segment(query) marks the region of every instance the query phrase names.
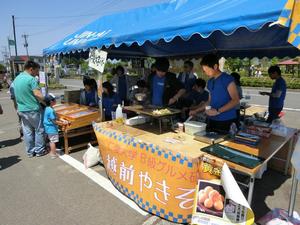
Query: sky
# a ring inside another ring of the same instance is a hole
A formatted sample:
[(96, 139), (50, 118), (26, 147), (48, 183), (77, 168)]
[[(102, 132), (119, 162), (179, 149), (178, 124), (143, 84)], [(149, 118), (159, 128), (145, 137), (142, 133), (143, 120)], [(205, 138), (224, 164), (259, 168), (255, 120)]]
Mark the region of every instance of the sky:
[[(76, 31), (87, 24), (104, 15), (110, 14), (114, 12), (125, 11), (129, 9), (141, 7), (161, 2), (168, 1), (166, 0), (43, 0), (45, 1), (31, 0), (22, 1), (18, 0), (1, 0), (0, 17), (0, 60), (3, 60), (3, 52), (8, 49), (7, 38), (13, 39), (12, 16), (13, 14), (15, 17), (16, 35), (18, 55), (26, 55), (26, 50), (24, 46), (24, 38), (21, 36), (24, 34), (28, 35), (28, 49), (29, 55), (42, 55), (42, 50), (59, 41), (68, 35)], [(15, 56), (15, 51), (13, 46), (11, 46), (11, 54)]]

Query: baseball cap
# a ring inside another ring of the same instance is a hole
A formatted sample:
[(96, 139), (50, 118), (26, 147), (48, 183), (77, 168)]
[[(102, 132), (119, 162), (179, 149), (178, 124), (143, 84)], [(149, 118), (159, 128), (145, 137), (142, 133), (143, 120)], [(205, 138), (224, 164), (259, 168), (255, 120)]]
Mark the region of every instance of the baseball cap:
[(56, 100), (56, 98), (54, 94), (50, 93), (47, 93), (49, 94), (45, 96), (45, 100), (46, 104), (50, 104), (49, 103)]

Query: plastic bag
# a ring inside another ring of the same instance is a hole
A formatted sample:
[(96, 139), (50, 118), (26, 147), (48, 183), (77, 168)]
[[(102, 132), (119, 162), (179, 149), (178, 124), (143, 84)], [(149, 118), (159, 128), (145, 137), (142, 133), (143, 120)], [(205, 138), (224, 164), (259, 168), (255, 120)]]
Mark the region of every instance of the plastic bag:
[(83, 158), (85, 168), (89, 168), (99, 163), (100, 159), (99, 149), (98, 151), (98, 149), (94, 147), (89, 143), (88, 146), (88, 148), (86, 152), (84, 153)]

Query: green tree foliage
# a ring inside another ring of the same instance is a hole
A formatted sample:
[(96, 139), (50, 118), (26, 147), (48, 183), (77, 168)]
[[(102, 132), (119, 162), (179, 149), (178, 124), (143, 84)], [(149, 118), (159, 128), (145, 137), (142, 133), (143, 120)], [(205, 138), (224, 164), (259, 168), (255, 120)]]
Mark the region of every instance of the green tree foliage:
[(271, 59), (271, 65), (277, 65), (277, 64), (280, 60), (276, 57), (275, 57)]
[(6, 71), (6, 67), (4, 65), (0, 64), (0, 69), (1, 73), (2, 71)]
[(231, 72), (236, 71), (240, 71), (240, 70), (242, 66), (242, 60), (238, 58), (232, 59), (234, 58), (228, 58), (225, 63), (225, 67), (228, 68), (229, 71)]

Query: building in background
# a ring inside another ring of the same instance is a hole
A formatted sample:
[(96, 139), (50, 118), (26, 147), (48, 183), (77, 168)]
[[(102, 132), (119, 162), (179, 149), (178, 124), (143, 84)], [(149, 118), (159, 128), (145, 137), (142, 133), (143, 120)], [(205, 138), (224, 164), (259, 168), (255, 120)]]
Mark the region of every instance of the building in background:
[(26, 62), (26, 61), (31, 60), (39, 64), (40, 66), (40, 70), (43, 71), (44, 71), (45, 65), (45, 61), (43, 56), (32, 56), (23, 55), (19, 56), (11, 56), (9, 60), (12, 73), (12, 77), (14, 77), (13, 75), (17, 74), (17, 73), (22, 71), (24, 70), (24, 66)]

